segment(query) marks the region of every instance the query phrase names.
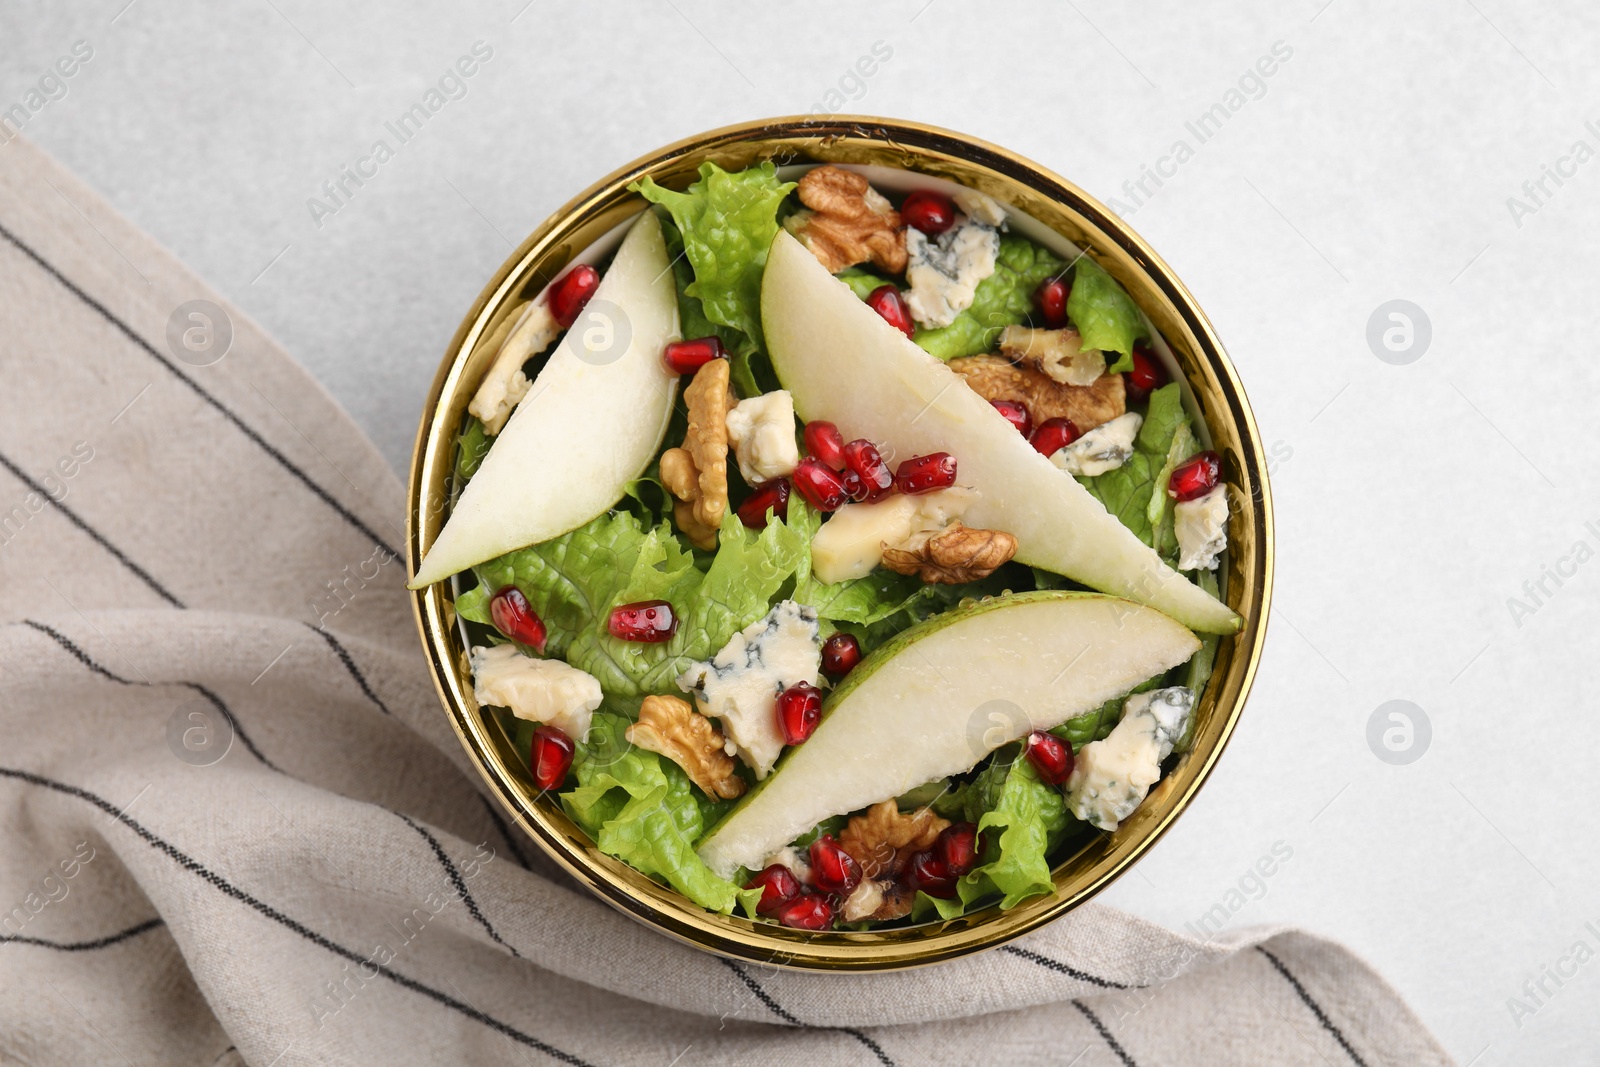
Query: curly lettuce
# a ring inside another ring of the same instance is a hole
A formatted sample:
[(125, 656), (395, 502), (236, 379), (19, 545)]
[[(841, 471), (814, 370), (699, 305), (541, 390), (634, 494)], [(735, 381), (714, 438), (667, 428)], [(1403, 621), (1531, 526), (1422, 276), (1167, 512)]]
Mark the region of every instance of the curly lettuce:
[[(794, 184), (777, 181), (775, 166), (769, 162), (730, 174), (709, 160), (700, 166), (700, 179), (682, 192), (664, 189), (647, 176), (629, 187), (670, 213), (692, 274), (692, 282), (679, 273), (684, 336), (706, 336), (695, 332), (697, 320), (738, 331), (742, 338), (733, 338), (717, 330), (736, 357), (735, 369), (740, 372), (736, 387), (746, 396), (759, 392), (751, 356), (764, 347), (760, 318), (760, 289), (768, 251), (778, 229), (778, 210)], [(669, 255), (678, 251), (669, 244)]]
[[(515, 584), (547, 625), (550, 636), (545, 652), (595, 676), (607, 694), (626, 697), (671, 690), (676, 677), (696, 661), (708, 659), (738, 631), (767, 612), (771, 600), (809, 557), (809, 539), (784, 522), (775, 521), (759, 532), (748, 530), (730, 511), (721, 526), (718, 549), (704, 570), (666, 522), (649, 528), (634, 514), (613, 511), (555, 539), (509, 553), (474, 568), (480, 585), (456, 598), (456, 611), (468, 621), (489, 624), (488, 599), (498, 589)], [(612, 607), (657, 598), (672, 603), (680, 622), (673, 639), (656, 645), (625, 641), (610, 636), (606, 623)]]
[(1132, 369), (1131, 354), (1136, 341), (1148, 335), (1146, 324), (1135, 303), (1118, 282), (1086, 255), (1076, 261), (1072, 287), (1067, 306), (1067, 316), (1080, 334), (1083, 348), (1120, 353), (1120, 357), (1107, 368), (1113, 373)]
[(990, 351), (1004, 326), (1024, 323), (1032, 309), (1032, 294), (1041, 282), (1062, 272), (1066, 265), (1050, 251), (1020, 235), (1007, 233), (1000, 236), (1000, 248), (993, 274), (979, 283), (971, 306), (957, 315), (949, 326), (931, 329), (918, 328), (912, 340), (931, 354), (944, 361)]
[(493, 443), (482, 422), (474, 416), (469, 415), (458, 438), (458, 448), (455, 472), (458, 484), (463, 485), (474, 475)]
[(1054, 891), (1048, 853), (1076, 823), (1067, 811), (1062, 791), (1042, 781), (1027, 760), (1016, 754), (1010, 761), (998, 758), (974, 779), (967, 791), (967, 819), (975, 821), (986, 846), (981, 864), (956, 882), (957, 896), (949, 899), (933, 898), (919, 892), (914, 917), (924, 917), (930, 909), (946, 920), (962, 914), (973, 902), (999, 895), (1001, 909), (1010, 909), (1027, 898)]
[(590, 835), (601, 850), (649, 876), (659, 878), (704, 908), (728, 914), (740, 903), (752, 915), (761, 890), (744, 890), (714, 874), (698, 857), (693, 845), (718, 814), (713, 805), (701, 797), (678, 766), (654, 753), (628, 744), (624, 737), (628, 719), (602, 710), (596, 713), (589, 740), (582, 745), (573, 766), (579, 784), (559, 797), (569, 816)]

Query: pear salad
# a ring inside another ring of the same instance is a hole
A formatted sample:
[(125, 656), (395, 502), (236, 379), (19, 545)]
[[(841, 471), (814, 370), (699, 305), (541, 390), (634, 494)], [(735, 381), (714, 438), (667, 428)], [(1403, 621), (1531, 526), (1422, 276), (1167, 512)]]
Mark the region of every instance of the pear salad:
[(607, 262), (575, 266), (513, 312), (475, 348), (488, 366), (459, 435), (453, 509), (414, 577), (412, 589), (454, 577), (476, 700), (506, 727), (534, 780), (603, 851), (708, 909), (810, 931), (936, 920), (1054, 892), (1051, 861), (1126, 820), (1191, 742), (1195, 705), (1210, 675), (1218, 638), (1241, 624), (1217, 594), (1229, 509), (1217, 454), (1205, 449), (1152, 344), (1151, 327), (1124, 289), (1090, 257), (1067, 260), (1009, 227), (1007, 208), (984, 194), (905, 174), (893, 201), (856, 170), (823, 164), (786, 183), (770, 163), (730, 174), (709, 161), (684, 192), (643, 180), (630, 187), (649, 202)]

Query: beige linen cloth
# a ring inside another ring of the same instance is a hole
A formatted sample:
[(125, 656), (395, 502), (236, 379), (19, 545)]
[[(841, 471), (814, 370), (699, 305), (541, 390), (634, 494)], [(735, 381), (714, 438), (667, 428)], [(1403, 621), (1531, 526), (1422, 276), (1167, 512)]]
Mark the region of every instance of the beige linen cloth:
[(1342, 947), (1282, 928), (1203, 943), (1092, 903), (1014, 945), (937, 967), (880, 976), (809, 975), (721, 959), (656, 935), (564, 879), (480, 792), (427, 677), (403, 583), (402, 486), (353, 422), (264, 332), (230, 308), (208, 344), (203, 318), (168, 322), (187, 301), (225, 302), (43, 153), (18, 139), (0, 154), (0, 1064), (499, 1064), (644, 1065), (747, 1064), (1412, 1065), (1450, 1062), (1389, 986)]

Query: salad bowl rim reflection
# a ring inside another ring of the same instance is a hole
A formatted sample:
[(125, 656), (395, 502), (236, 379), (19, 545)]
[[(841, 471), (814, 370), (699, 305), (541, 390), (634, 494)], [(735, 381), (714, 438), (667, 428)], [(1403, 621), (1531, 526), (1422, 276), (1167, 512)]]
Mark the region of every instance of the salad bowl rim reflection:
[(453, 583), (443, 581), (413, 592), (413, 606), (431, 675), (453, 729), (497, 802), (553, 861), (606, 902), (663, 933), (723, 956), (786, 968), (828, 971), (881, 971), (932, 963), (999, 946), (1063, 915), (1100, 892), (1145, 854), (1186, 809), (1219, 759), (1243, 710), (1264, 646), (1273, 575), (1273, 519), (1266, 456), (1242, 386), (1207, 317), (1173, 271), (1120, 218), (1069, 181), (1021, 156), (967, 135), (919, 123), (860, 116), (797, 116), (740, 123), (693, 136), (650, 153), (595, 182), (539, 225), (497, 271), (457, 329), (428, 394), (412, 459), (407, 499), (407, 556), (410, 576), (448, 517), (457, 438), (466, 407), (493, 354), (473, 351), (519, 302), (537, 293), (590, 246), (649, 205), (627, 186), (647, 175), (665, 187), (683, 188), (707, 159), (730, 171), (761, 163), (875, 165), (916, 172), (975, 188), (1075, 243), (1122, 283), (1165, 341), (1169, 368), (1178, 367), (1188, 406), (1223, 457), (1232, 514), (1223, 580), (1226, 601), (1244, 620), (1239, 632), (1221, 637), (1213, 675), (1197, 702), (1194, 746), (1167, 772), (1135, 813), (1112, 834), (1096, 833), (1054, 864), (1055, 893), (1027, 900), (1004, 912), (994, 904), (951, 920), (879, 930), (808, 932), (709, 911), (601, 851), (536, 784), (493, 713), (478, 706), (453, 606)]

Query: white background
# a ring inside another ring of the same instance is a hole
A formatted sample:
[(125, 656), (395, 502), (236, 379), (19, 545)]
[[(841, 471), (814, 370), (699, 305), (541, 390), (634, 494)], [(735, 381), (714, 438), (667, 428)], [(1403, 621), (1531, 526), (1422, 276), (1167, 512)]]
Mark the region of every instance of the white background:
[[(1204, 3), (1085, 0), (1060, 5), (931, 1), (768, 10), (694, 0), (599, 5), (493, 0), (474, 3), (124, 0), (71, 3), (0, 2), (0, 109), (11, 105), (81, 38), (95, 55), (25, 130), (268, 329), (325, 384), (403, 469), (423, 396), (457, 320), (517, 239), (594, 178), (661, 144), (723, 123), (825, 107), (916, 119), (967, 131), (1026, 154), (1107, 199), (1165, 154), (1278, 40), (1293, 54), (1130, 220), (1199, 296), (1243, 374), (1267, 443), (1277, 445), (1278, 584), (1268, 653), (1247, 714), (1213, 781), (1175, 831), (1104, 899), (1173, 927), (1200, 919), (1280, 840), (1294, 853), (1227, 925), (1289, 921), (1347, 942), (1389, 976), (1462, 1063), (1575, 1062), (1600, 1041), (1600, 963), (1588, 962), (1531, 1015), (1514, 1021), (1506, 1001), (1568, 950), (1600, 916), (1593, 763), (1597, 566), (1585, 563), (1518, 625), (1506, 602), (1584, 539), (1600, 548), (1594, 346), (1600, 162), (1589, 162), (1537, 204), (1520, 190), (1582, 141), (1600, 151), (1599, 11), (1593, 5), (1466, 0)], [(316, 227), (305, 204), (479, 39), (495, 50), (482, 72), (334, 216)], [(1389, 699), (1413, 700), (1432, 722), (1431, 747), (1410, 766), (1380, 763), (1365, 740), (1369, 716)], [(1366, 341), (1369, 315), (1396, 297), (1418, 303), (1431, 321), (1432, 345), (1408, 366), (1380, 362)], [(877, 40), (894, 54), (863, 86), (846, 74)], [(1509, 196), (1535, 210), (1514, 220)]]

